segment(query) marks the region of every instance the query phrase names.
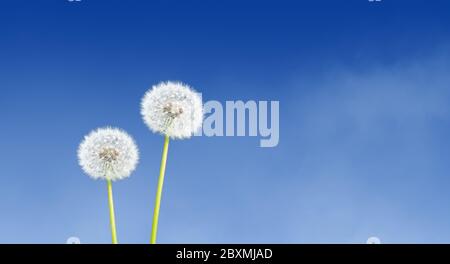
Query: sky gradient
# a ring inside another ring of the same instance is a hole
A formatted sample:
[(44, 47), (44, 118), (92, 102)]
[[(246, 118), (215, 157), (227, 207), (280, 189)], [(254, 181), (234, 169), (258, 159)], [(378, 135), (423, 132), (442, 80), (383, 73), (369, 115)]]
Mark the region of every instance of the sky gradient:
[(131, 178), (114, 184), (118, 236), (121, 243), (148, 243), (150, 236), (151, 222), (163, 137), (150, 132), (141, 119), (139, 105), (146, 90), (160, 81), (179, 80), (191, 85), (202, 94), (204, 100), (253, 100), (280, 101), (280, 142), (276, 148), (259, 148), (259, 137), (201, 137), (171, 142), (160, 216), (158, 241), (162, 243), (363, 243), (371, 236), (379, 237), (383, 243), (450, 243), (450, 100), (450, 1), (384, 0), (378, 4), (364, 0), (276, 1), (163, 1), (87, 0), (77, 3), (60, 0), (4, 0), (0, 7), (0, 243), (64, 243), (69, 236), (78, 236), (82, 243), (111, 243), (105, 181), (93, 181), (81, 171), (77, 161), (77, 148), (84, 135), (93, 129), (107, 125), (123, 128), (135, 138), (141, 153), (140, 164)]

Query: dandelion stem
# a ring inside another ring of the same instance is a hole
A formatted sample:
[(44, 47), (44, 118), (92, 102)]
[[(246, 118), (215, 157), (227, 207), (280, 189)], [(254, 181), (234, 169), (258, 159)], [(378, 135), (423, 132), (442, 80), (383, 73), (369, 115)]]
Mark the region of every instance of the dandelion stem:
[(156, 196), (154, 210), (152, 227), (151, 238), (150, 244), (156, 244), (157, 231), (158, 225), (159, 213), (162, 193), (164, 178), (167, 158), (169, 143), (169, 136), (166, 135), (165, 137), (162, 156), (160, 168), (160, 173), (159, 175)]
[(109, 212), (110, 216), (110, 220), (112, 239), (112, 243), (114, 244), (118, 244), (117, 237), (115, 220), (114, 205), (113, 198), (112, 185), (112, 181), (108, 179), (107, 181), (108, 193)]

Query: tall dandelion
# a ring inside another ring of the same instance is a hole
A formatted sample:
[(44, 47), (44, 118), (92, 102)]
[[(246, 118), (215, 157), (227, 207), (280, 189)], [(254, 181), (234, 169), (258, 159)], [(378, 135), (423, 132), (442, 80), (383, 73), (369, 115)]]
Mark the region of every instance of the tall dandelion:
[(159, 215), (163, 185), (170, 138), (175, 139), (183, 139), (190, 138), (197, 130), (201, 128), (203, 119), (203, 110), (201, 96), (185, 83), (167, 81), (169, 82), (163, 82), (153, 86), (144, 96), (141, 103), (141, 114), (145, 123), (154, 132), (164, 135), (164, 142), (155, 202), (150, 243), (155, 245), (156, 241)]
[(87, 175), (94, 179), (103, 179), (107, 181), (107, 186), (109, 210), (112, 239), (113, 244), (118, 244), (116, 228), (114, 208), (112, 186), (112, 181), (120, 180), (129, 177), (136, 167), (138, 162), (139, 156), (138, 149), (132, 137), (120, 129), (107, 127), (98, 129), (88, 134), (81, 143), (78, 150), (78, 157), (80, 166)]

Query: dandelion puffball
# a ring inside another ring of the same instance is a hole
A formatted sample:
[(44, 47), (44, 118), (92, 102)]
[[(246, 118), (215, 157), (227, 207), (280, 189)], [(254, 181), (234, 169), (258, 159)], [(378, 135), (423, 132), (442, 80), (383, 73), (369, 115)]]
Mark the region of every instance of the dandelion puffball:
[(86, 174), (95, 179), (118, 180), (128, 177), (135, 169), (137, 165), (139, 157), (138, 149), (132, 137), (120, 129), (107, 127), (109, 128), (101, 128), (91, 132), (84, 139), (80, 145), (78, 151), (78, 157), (80, 165)]
[(203, 120), (202, 100), (200, 95), (187, 85), (179, 82), (163, 82), (153, 86), (144, 96), (141, 103), (141, 114), (147, 126), (154, 132), (163, 134), (175, 139), (176, 138), (181, 139), (190, 137), (201, 128)]

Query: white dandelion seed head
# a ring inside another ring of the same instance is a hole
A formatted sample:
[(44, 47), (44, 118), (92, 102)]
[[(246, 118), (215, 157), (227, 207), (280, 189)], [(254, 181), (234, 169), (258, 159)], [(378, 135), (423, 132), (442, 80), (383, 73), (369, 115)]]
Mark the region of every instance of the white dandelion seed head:
[(99, 179), (118, 180), (126, 178), (134, 171), (137, 165), (139, 157), (139, 151), (132, 137), (120, 129), (107, 127), (108, 128), (100, 128), (89, 133), (80, 144), (78, 151), (78, 155), (79, 163), (85, 173), (95, 179)]
[(189, 138), (201, 128), (203, 120), (203, 109), (201, 95), (187, 85), (179, 82), (169, 82), (163, 82), (153, 86), (144, 96), (141, 103), (141, 114), (146, 125), (154, 132), (163, 134), (175, 139)]

